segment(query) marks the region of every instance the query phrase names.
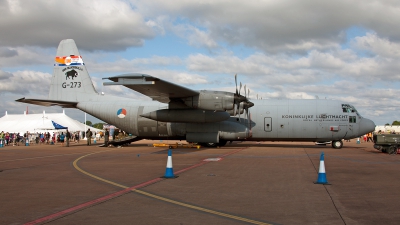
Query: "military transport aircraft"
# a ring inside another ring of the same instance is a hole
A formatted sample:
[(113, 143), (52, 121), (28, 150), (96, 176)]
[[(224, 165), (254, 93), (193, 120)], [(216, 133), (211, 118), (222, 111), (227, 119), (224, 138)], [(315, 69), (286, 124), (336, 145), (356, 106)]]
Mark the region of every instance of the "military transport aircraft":
[(48, 99), (30, 99), (22, 98), (15, 101), (45, 106), (60, 106), (66, 108), (77, 108), (121, 129), (136, 136), (140, 139), (169, 140), (185, 140), (198, 143), (208, 147), (223, 146), (229, 141), (302, 141), (319, 142), (332, 141), (332, 148), (341, 148), (343, 144), (342, 140), (358, 137), (375, 130), (375, 125), (373, 121), (362, 117), (352, 105), (337, 101), (323, 99), (301, 100), (273, 100), (267, 99), (250, 101), (245, 87), (243, 96), (240, 92), (243, 87), (237, 88), (237, 80), (235, 75), (236, 92), (231, 92), (204, 90), (198, 91), (189, 89), (149, 75), (137, 73), (127, 74), (106, 78), (110, 80), (103, 85), (121, 85), (150, 97), (155, 101), (140, 101), (128, 98), (99, 94), (95, 89), (74, 40), (67, 39), (61, 41), (57, 51)]

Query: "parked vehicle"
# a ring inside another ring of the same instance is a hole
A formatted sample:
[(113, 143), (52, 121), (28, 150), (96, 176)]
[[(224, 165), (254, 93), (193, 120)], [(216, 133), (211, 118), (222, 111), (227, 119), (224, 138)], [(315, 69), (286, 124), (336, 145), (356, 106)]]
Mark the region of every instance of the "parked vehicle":
[(374, 144), (374, 148), (383, 152), (385, 152), (389, 154), (397, 154), (400, 147), (400, 134), (375, 134), (373, 137)]

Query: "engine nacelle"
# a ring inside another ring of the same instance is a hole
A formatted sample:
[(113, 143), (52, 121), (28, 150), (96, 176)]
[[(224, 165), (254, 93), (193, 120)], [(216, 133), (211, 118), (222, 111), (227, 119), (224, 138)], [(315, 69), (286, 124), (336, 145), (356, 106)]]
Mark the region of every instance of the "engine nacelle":
[(244, 125), (240, 123), (233, 121), (221, 121), (216, 128), (215, 124), (206, 124), (208, 123), (200, 124), (186, 124), (184, 127), (179, 125), (173, 126), (172, 129), (173, 133), (178, 132), (181, 134), (186, 133), (186, 140), (189, 142), (219, 143), (220, 138), (221, 139), (229, 141), (240, 140), (244, 140), (250, 137), (251, 133), (249, 129)]
[(191, 97), (185, 98), (183, 98), (184, 103), (188, 106), (194, 108), (202, 109), (206, 110), (221, 111), (232, 110), (234, 106), (234, 93), (229, 92), (217, 91), (212, 91), (202, 90), (199, 95)]
[(229, 113), (225, 112), (218, 111), (218, 112), (208, 110), (192, 109), (162, 109), (155, 111), (151, 112), (140, 115), (140, 116), (151, 119), (156, 121), (165, 122), (169, 122), (192, 123), (213, 123), (223, 121), (229, 119), (230, 117)]

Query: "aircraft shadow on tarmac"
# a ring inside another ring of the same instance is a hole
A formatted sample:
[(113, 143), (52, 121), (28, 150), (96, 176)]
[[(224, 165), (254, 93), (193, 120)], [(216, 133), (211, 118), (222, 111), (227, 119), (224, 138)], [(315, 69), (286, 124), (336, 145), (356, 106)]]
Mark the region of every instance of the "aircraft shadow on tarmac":
[[(189, 154), (195, 152), (200, 152), (205, 150), (209, 150), (211, 148), (199, 148), (201, 149), (193, 148), (173, 148), (172, 150), (173, 154)], [(170, 149), (164, 149), (162, 150), (153, 152), (150, 154), (168, 154), (168, 150)]]
[[(262, 147), (271, 148), (275, 147), (284, 148), (327, 148), (332, 149), (331, 144), (322, 145), (322, 144), (317, 145), (312, 143), (308, 144), (301, 144), (301, 142), (297, 142), (300, 143), (296, 145), (294, 141), (293, 144), (289, 144), (274, 142), (255, 142), (251, 143), (247, 142), (241, 142), (243, 143), (232, 144), (228, 144), (224, 147), (231, 147), (229, 146), (236, 147)], [(362, 146), (356, 146), (358, 147), (350, 146), (343, 146), (343, 148), (365, 148)]]
[[(234, 143), (228, 143), (220, 149), (235, 147), (235, 148), (240, 147), (240, 148), (247, 147), (251, 147), (272, 148), (276, 147), (283, 148), (307, 148), (314, 149), (323, 148), (332, 149), (331, 144), (321, 145), (317, 145), (313, 143), (309, 143), (305, 144), (301, 142), (296, 143), (294, 142), (291, 144), (275, 142), (236, 142), (238, 143), (232, 142)], [(176, 148), (172, 148), (174, 154), (186, 154), (200, 151), (218, 149), (214, 147), (203, 147), (203, 145), (200, 149), (194, 148), (188, 148), (182, 147)], [(148, 147), (152, 145), (147, 144), (131, 143), (131, 144), (122, 147)], [(157, 151), (151, 154), (167, 154), (169, 149), (165, 147), (163, 150)], [(348, 146), (344, 145), (343, 148), (361, 149), (366, 147), (364, 146)]]

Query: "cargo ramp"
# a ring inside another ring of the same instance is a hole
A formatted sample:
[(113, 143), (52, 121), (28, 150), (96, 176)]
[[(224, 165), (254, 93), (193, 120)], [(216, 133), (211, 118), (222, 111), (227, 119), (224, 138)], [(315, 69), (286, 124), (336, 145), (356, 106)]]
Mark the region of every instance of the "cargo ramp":
[[(126, 136), (128, 137), (120, 138), (122, 139), (117, 138), (113, 140), (109, 141), (109, 145), (117, 146), (121, 146), (126, 144), (130, 144), (132, 142), (138, 141), (142, 139), (136, 136)], [(104, 144), (103, 144), (98, 147), (108, 147)]]

